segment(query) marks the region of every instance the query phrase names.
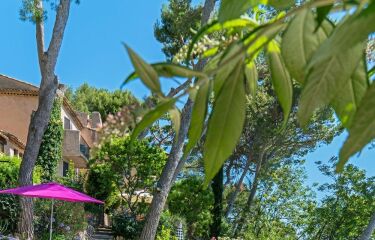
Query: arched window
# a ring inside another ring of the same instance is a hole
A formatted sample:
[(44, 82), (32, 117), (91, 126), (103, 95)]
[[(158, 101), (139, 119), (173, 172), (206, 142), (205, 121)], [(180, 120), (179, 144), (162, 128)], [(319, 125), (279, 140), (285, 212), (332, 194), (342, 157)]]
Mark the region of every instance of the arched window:
[(0, 152), (3, 153), (5, 152), (5, 146), (7, 143), (7, 142), (4, 138), (0, 136)]

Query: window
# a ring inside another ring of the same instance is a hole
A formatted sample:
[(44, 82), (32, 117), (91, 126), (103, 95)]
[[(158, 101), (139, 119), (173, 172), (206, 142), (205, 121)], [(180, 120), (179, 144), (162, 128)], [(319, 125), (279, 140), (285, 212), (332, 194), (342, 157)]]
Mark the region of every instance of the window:
[(14, 149), (14, 156), (17, 157), (19, 156), (18, 151), (17, 149)]
[(3, 153), (5, 152), (5, 146), (7, 143), (5, 139), (1, 137), (0, 138), (0, 152)]
[(67, 176), (69, 168), (69, 163), (68, 163), (64, 161), (63, 164), (63, 175), (64, 177)]
[(71, 129), (71, 124), (70, 119), (69, 119), (66, 117), (64, 117), (64, 129)]

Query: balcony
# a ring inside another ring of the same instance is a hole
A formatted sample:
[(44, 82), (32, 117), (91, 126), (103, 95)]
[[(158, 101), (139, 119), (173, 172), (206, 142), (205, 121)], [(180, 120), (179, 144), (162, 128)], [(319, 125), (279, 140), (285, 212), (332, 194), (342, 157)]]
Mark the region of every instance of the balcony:
[(68, 160), (72, 160), (76, 168), (86, 168), (89, 157), (89, 148), (84, 141), (81, 141), (80, 131), (76, 130), (72, 130), (66, 129), (64, 130), (63, 149), (63, 157)]

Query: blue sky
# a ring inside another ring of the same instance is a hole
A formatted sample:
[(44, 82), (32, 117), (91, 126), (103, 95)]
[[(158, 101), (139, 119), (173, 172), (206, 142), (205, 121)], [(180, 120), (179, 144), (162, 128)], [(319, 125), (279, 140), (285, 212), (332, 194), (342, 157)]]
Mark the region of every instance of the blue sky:
[[(153, 35), (153, 27), (160, 14), (162, 4), (168, 0), (117, 0), (105, 1), (81, 0), (81, 5), (73, 5), (56, 71), (60, 81), (67, 85), (76, 87), (86, 82), (94, 86), (113, 90), (118, 89), (126, 75), (132, 71), (132, 67), (122, 45), (124, 41), (149, 62), (163, 61), (164, 57), (161, 51), (161, 45), (155, 39)], [(1, 31), (0, 44), (0, 73), (38, 85), (40, 80), (35, 42), (35, 27), (32, 23), (19, 21), (19, 11), (22, 0), (0, 0), (0, 7), (1, 11), (0, 18), (0, 27)], [(331, 156), (336, 155), (345, 138), (345, 135), (338, 137), (328, 146), (323, 146), (307, 156), (306, 166), (308, 175), (308, 183), (318, 182), (322, 183), (325, 181), (315, 165), (315, 161), (327, 162)], [(352, 158), (351, 162), (361, 168), (366, 169), (369, 176), (375, 175), (375, 150), (365, 149), (359, 157)], [(139, 97), (147, 96), (148, 92), (139, 82), (135, 82), (126, 87)], [(53, 23), (53, 11), (50, 12), (46, 25), (46, 34), (48, 43)], [(195, 4), (201, 2), (196, 0)]]

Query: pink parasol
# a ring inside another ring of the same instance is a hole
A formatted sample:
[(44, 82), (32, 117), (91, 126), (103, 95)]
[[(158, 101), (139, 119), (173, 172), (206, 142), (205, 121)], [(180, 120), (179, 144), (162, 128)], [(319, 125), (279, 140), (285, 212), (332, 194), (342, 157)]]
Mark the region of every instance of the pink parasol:
[(30, 186), (21, 187), (10, 189), (0, 191), (0, 194), (10, 194), (19, 195), (27, 197), (40, 198), (44, 198), (60, 200), (72, 202), (86, 202), (91, 203), (104, 204), (104, 202), (93, 198), (89, 196), (74, 190), (57, 183), (45, 183), (47, 184), (42, 184)]
[(84, 202), (91, 203), (104, 204), (105, 203), (82, 193), (69, 188), (57, 183), (47, 183), (45, 184), (41, 184), (37, 185), (14, 188), (0, 191), (0, 194), (10, 194), (36, 198), (43, 198), (52, 199), (51, 211), (50, 234), (50, 240), (52, 239), (52, 232), (53, 212), (53, 208), (54, 200), (60, 200), (72, 202)]

